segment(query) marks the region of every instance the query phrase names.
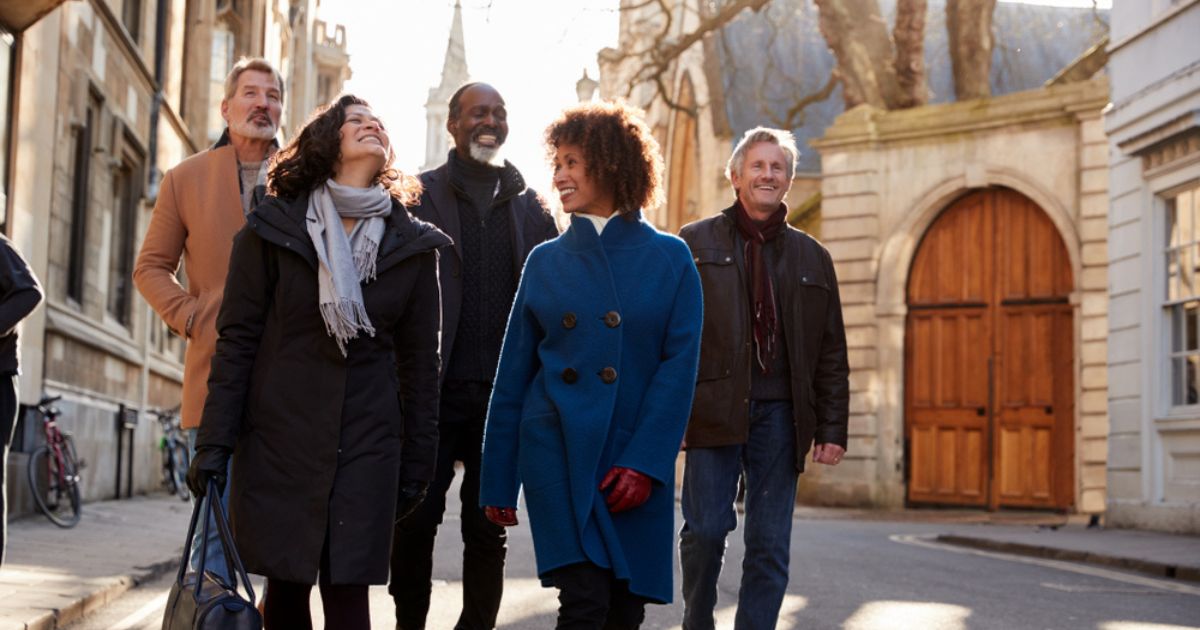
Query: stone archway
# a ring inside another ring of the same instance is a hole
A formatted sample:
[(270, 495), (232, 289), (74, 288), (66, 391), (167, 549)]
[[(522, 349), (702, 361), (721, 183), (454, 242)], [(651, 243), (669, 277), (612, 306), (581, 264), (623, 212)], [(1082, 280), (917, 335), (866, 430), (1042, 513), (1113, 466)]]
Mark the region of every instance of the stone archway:
[[(905, 338), (908, 309), (906, 298), (909, 271), (922, 237), (941, 213), (955, 200), (970, 191), (990, 186), (1001, 186), (1012, 189), (1029, 198), (1043, 211), (1055, 227), (1065, 248), (1073, 276), (1077, 281), (1070, 300), (1075, 305), (1081, 292), (1079, 282), (1083, 277), (1079, 235), (1070, 210), (1059, 198), (1019, 173), (1007, 169), (984, 165), (976, 168), (971, 176), (961, 175), (950, 177), (931, 187), (919, 196), (881, 244), (875, 268), (875, 310), (876, 328), (873, 335), (878, 367), (874, 376), (875, 405), (877, 437), (883, 447), (877, 451), (878, 501), (888, 505), (902, 505), (907, 497), (904, 450), (905, 426)], [(1076, 316), (1072, 336), (1075, 341), (1079, 338), (1079, 324)], [(1078, 365), (1073, 365), (1073, 375), (1078, 373)]]

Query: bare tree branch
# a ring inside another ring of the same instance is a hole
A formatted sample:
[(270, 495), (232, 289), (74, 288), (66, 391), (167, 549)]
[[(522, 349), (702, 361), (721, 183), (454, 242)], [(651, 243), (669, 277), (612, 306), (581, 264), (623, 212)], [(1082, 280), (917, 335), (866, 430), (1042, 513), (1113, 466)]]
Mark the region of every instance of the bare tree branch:
[(990, 73), (994, 41), (992, 23), (996, 0), (948, 0), (946, 7), (946, 20), (956, 97), (959, 101), (991, 96)]
[(781, 120), (772, 115), (774, 124), (780, 128), (793, 129), (803, 126), (805, 119), (805, 110), (809, 105), (826, 100), (831, 96), (838, 83), (837, 74), (831, 73), (824, 86), (818, 91), (799, 98), (790, 106)]
[(661, 98), (669, 108), (695, 116), (697, 108), (681, 106), (670, 97), (671, 91), (667, 77), (672, 65), (683, 53), (710, 33), (718, 30), (730, 22), (745, 9), (758, 12), (772, 0), (735, 0), (724, 5), (716, 12), (710, 15), (702, 13), (699, 24), (692, 30), (675, 39), (669, 37), (674, 24), (674, 19), (669, 0), (645, 0), (635, 4), (623, 6), (621, 10), (630, 10), (647, 6), (655, 2), (659, 5), (664, 22), (655, 43), (646, 49), (635, 53), (622, 53), (614, 59), (618, 61), (626, 59), (641, 59), (629, 82), (626, 95), (631, 95), (638, 85), (648, 83), (655, 85), (655, 98)]
[(901, 94), (898, 106), (904, 108), (921, 105), (928, 101), (928, 92), (924, 64), (924, 51), (925, 25), (927, 5), (925, 0), (899, 0), (897, 4), (893, 38), (895, 46), (895, 56), (894, 65)]

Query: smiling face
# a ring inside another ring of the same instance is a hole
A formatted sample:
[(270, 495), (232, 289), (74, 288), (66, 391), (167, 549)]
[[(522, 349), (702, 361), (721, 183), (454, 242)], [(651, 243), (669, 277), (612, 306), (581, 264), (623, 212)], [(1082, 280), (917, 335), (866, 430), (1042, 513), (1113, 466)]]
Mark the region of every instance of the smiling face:
[(458, 102), (459, 110), (456, 116), (447, 122), (447, 128), (454, 140), (459, 157), (487, 164), (502, 165), (503, 161), (500, 155), (500, 149), (508, 136), (507, 113), (504, 100), (494, 88), (485, 84), (478, 84), (469, 88), (462, 93)]
[(239, 75), (232, 95), (221, 102), (221, 114), (228, 126), (231, 134), (259, 140), (269, 140), (276, 135), (281, 115), (282, 101), (279, 85), (274, 76), (269, 73), (255, 70), (245, 70)]
[(761, 220), (768, 217), (777, 210), (790, 188), (792, 182), (788, 174), (789, 155), (778, 145), (770, 142), (757, 142), (749, 147), (739, 170), (730, 173), (731, 181), (743, 206), (752, 217)]
[(373, 171), (379, 171), (387, 162), (390, 149), (390, 139), (382, 124), (367, 105), (354, 104), (345, 107), (345, 119), (339, 131), (340, 137), (340, 151), (335, 171), (340, 171), (342, 167), (354, 163), (373, 164)]
[(554, 188), (558, 191), (563, 210), (569, 213), (580, 213), (606, 217), (612, 215), (614, 210), (613, 191), (599, 185), (586, 171), (587, 164), (584, 159), (581, 146), (570, 144), (560, 144), (556, 149), (552, 164)]

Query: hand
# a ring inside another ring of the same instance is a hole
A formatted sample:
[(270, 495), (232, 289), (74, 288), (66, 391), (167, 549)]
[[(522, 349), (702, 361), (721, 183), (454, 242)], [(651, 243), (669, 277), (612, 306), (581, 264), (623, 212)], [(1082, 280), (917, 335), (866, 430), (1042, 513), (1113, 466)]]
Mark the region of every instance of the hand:
[(230, 453), (226, 448), (213, 446), (206, 446), (197, 448), (186, 477), (187, 484), (194, 496), (201, 499), (205, 496), (210, 478), (216, 482), (218, 490), (223, 491), (225, 485)]
[(398, 522), (404, 519), (410, 515), (418, 508), (425, 498), (427, 494), (429, 484), (427, 482), (415, 481), (401, 481), (398, 490), (395, 519)]
[(832, 466), (836, 466), (841, 460), (846, 450), (837, 444), (816, 444), (813, 450), (812, 456), (815, 463), (820, 463)]
[(640, 506), (649, 498), (651, 490), (650, 478), (644, 474), (632, 469), (621, 467), (613, 467), (606, 475), (598, 488), (602, 491), (613, 488), (605, 499), (611, 513), (622, 512)]
[(484, 506), (484, 511), (485, 517), (491, 522), (499, 526), (508, 527), (517, 525), (518, 521), (515, 508), (509, 508), (489, 506)]

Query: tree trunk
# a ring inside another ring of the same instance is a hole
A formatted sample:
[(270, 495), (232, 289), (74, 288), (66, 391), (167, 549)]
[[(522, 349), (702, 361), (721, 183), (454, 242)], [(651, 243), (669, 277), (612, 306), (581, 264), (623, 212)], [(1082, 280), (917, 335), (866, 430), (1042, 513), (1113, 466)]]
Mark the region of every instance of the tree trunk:
[(836, 75), (842, 84), (845, 104), (847, 110), (864, 102), (882, 109), (897, 109), (904, 102), (895, 67), (892, 41), (876, 0), (814, 0), (819, 10), (821, 32), (837, 61)]
[(898, 0), (897, 11), (893, 35), (895, 46), (895, 66), (900, 94), (899, 108), (907, 108), (925, 104), (928, 99), (928, 93), (923, 56), (926, 14), (926, 0)]
[(956, 97), (959, 101), (990, 96), (990, 73), (994, 40), (992, 30), (992, 23), (996, 0), (948, 0), (946, 8), (946, 20)]

